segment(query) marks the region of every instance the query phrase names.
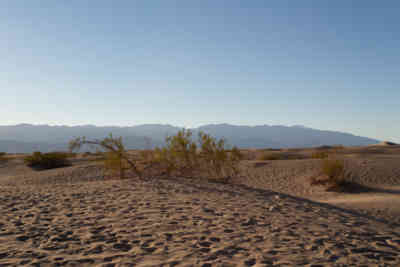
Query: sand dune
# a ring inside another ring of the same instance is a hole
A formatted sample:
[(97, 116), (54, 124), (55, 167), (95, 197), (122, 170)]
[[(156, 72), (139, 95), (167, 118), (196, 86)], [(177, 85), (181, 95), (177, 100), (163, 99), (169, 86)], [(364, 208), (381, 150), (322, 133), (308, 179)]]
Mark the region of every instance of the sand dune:
[(1, 227), (0, 236), (1, 244), (0, 255), (0, 264), (18, 265), (22, 264), (61, 265), (103, 264), (108, 263), (141, 266), (159, 266), (163, 264), (169, 266), (202, 266), (271, 265), (304, 265), (311, 264), (333, 265), (368, 264), (377, 263), (400, 264), (400, 229), (394, 229), (378, 221), (329, 206), (299, 199), (265, 190), (253, 190), (246, 187), (199, 182), (177, 180), (140, 182), (129, 180), (96, 182), (61, 185), (11, 187), (1, 187)]
[[(400, 225), (394, 216), (399, 199), (398, 188), (394, 185), (399, 182), (397, 162), (394, 158), (378, 159), (351, 158), (357, 179), (375, 190), (360, 194), (349, 194), (327, 193), (321, 188), (309, 186), (306, 180), (317, 172), (318, 160), (270, 161), (242, 161), (242, 176), (230, 184), (212, 183), (203, 179), (187, 178), (151, 179), (140, 181), (134, 179), (116, 180), (105, 175), (99, 163), (77, 162), (73, 167), (37, 172), (27, 169), (17, 160), (0, 167), (0, 266), (19, 266), (23, 265), (46, 266), (279, 266), (400, 266)], [(385, 186), (377, 187), (376, 182)]]

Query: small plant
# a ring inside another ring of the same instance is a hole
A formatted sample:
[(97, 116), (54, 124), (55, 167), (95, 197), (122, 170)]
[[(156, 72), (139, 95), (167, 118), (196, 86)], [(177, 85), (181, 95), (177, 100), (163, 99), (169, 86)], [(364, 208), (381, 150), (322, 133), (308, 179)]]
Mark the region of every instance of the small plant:
[(259, 158), (259, 160), (280, 160), (285, 159), (280, 155), (282, 154), (267, 152), (263, 153)]
[(238, 163), (242, 156), (239, 150), (235, 147), (228, 150), (226, 147), (226, 141), (223, 139), (218, 140), (207, 134), (199, 133), (199, 139), (197, 143), (192, 139), (192, 132), (187, 130), (181, 130), (174, 136), (166, 137), (166, 146), (162, 148), (156, 148), (152, 154), (152, 162), (157, 164), (163, 174), (170, 175), (192, 176), (195, 174), (200, 176), (205, 175), (210, 178), (227, 178), (232, 177), (238, 174)]
[(0, 152), (0, 163), (3, 163), (7, 161), (9, 159), (5, 156), (8, 154), (4, 152)]
[(121, 157), (116, 153), (111, 152), (107, 152), (105, 153), (104, 154), (104, 160), (103, 158), (105, 168), (109, 170), (114, 173), (118, 173), (120, 178), (121, 179), (125, 178), (125, 171), (130, 168), (126, 160), (122, 157)]
[(226, 150), (226, 141), (222, 139), (217, 140), (208, 134), (200, 133), (199, 136), (200, 150), (201, 148), (200, 157), (204, 165), (203, 167), (208, 171), (209, 175), (219, 178), (233, 177), (239, 174), (238, 164), (242, 157), (242, 156), (238, 148), (234, 147), (230, 150)]
[(118, 171), (121, 179), (124, 178), (125, 170), (129, 168), (131, 170), (138, 176), (141, 177), (141, 173), (137, 167), (136, 162), (131, 159), (128, 154), (123, 144), (121, 136), (120, 138), (114, 138), (111, 133), (108, 137), (101, 140), (88, 140), (84, 137), (79, 137), (74, 139), (70, 141), (69, 146), (71, 152), (80, 149), (83, 145), (87, 145), (99, 147), (107, 152), (104, 153), (100, 151), (96, 152), (97, 155), (104, 156), (104, 163), (106, 168), (112, 171)]
[(68, 159), (68, 153), (58, 152), (43, 153), (39, 152), (34, 152), (33, 154), (24, 158), (24, 161), (27, 166), (37, 169), (50, 169), (63, 167), (68, 166), (72, 165), (71, 164)]
[(69, 152), (68, 154), (67, 152), (68, 158), (76, 158), (77, 157), (77, 153), (72, 152)]
[(300, 154), (296, 153), (286, 152), (265, 152), (257, 159), (262, 160), (293, 160), (304, 159), (304, 156)]
[(322, 151), (316, 151), (311, 154), (311, 158), (316, 159), (323, 159), (328, 158), (329, 155), (328, 152)]
[(346, 170), (344, 161), (340, 159), (334, 158), (327, 158), (322, 161), (321, 166), (321, 172), (324, 177), (313, 177), (311, 180), (311, 185), (320, 185), (327, 186), (326, 189), (328, 191), (343, 191), (350, 183), (346, 181), (345, 176), (345, 172)]
[(197, 160), (197, 145), (191, 140), (192, 132), (188, 130), (183, 129), (174, 136), (170, 136), (166, 138), (166, 146), (162, 148), (156, 148), (153, 157), (153, 161), (159, 163), (161, 168), (165, 171), (167, 175), (171, 175), (172, 173), (176, 173), (181, 175), (185, 174), (189, 175), (192, 173)]
[(343, 176), (344, 168), (344, 164), (343, 160), (337, 159), (325, 159), (322, 163), (322, 172), (330, 179), (336, 179)]

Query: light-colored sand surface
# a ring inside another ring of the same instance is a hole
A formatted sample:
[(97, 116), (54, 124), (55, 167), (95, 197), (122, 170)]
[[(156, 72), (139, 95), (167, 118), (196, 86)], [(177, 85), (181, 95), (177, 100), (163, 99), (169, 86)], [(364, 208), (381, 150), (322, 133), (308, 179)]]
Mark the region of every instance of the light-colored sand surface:
[[(17, 162), (10, 162), (0, 168), (0, 266), (19, 266), (23, 265), (46, 266), (280, 266), (400, 266), (400, 226), (394, 215), (398, 212), (400, 180), (396, 158), (388, 158), (383, 160), (356, 158), (353, 163), (355, 178), (375, 190), (358, 194), (325, 193), (321, 188), (308, 186), (307, 180), (317, 172), (318, 160), (270, 161), (255, 161), (243, 162), (242, 175), (231, 184), (211, 183), (201, 179), (172, 178), (166, 179), (151, 179), (147, 181), (127, 180), (108, 180), (99, 164), (77, 162), (76, 166), (60, 169), (36, 172), (26, 168)], [(372, 187), (378, 183), (380, 187)]]
[(170, 181), (136, 182), (131, 180), (43, 186), (1, 187), (0, 208), (0, 264), (20, 265), (24, 264), (57, 265), (127, 264), (133, 266), (201, 266), (208, 263), (214, 266), (276, 265), (285, 266), (317, 264), (337, 266), (386, 263), (394, 266), (400, 263), (400, 229), (395, 229), (375, 220), (332, 207), (277, 194), (271, 191), (253, 190), (244, 187), (180, 180)]
[(319, 171), (320, 160), (293, 160), (271, 161), (251, 161), (243, 162), (243, 177), (234, 179), (236, 184), (243, 184), (252, 188), (271, 190), (320, 202), (329, 203), (345, 208), (370, 215), (370, 216), (382, 218), (400, 226), (400, 157), (384, 155), (365, 158), (353, 157), (347, 158), (348, 174), (350, 180), (360, 185), (360, 192), (351, 194), (345, 193), (326, 192), (324, 188), (320, 186), (310, 186), (310, 178), (317, 175)]

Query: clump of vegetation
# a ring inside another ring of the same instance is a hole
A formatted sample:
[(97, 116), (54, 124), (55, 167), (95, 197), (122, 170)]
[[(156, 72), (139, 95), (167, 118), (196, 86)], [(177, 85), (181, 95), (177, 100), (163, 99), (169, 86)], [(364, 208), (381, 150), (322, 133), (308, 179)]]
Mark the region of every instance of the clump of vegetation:
[(343, 176), (344, 170), (344, 164), (343, 160), (337, 159), (327, 159), (322, 162), (322, 170), (323, 174), (327, 175), (330, 179), (337, 179)]
[(261, 154), (259, 158), (257, 159), (262, 160), (280, 160), (284, 159), (280, 153), (276, 153), (266, 152), (262, 154)]
[(223, 139), (218, 140), (206, 134), (200, 132), (198, 142), (194, 141), (192, 137), (192, 132), (188, 130), (183, 130), (174, 135), (166, 138), (166, 145), (160, 148), (158, 147), (153, 150), (147, 149), (139, 152), (139, 157), (134, 157), (128, 154), (122, 142), (122, 138), (115, 138), (111, 135), (103, 140), (88, 140), (84, 137), (76, 138), (70, 142), (70, 150), (73, 151), (81, 148), (82, 145), (88, 145), (100, 147), (103, 151), (103, 158), (106, 169), (119, 172), (120, 178), (125, 178), (125, 170), (132, 170), (136, 176), (143, 177), (144, 173), (149, 176), (169, 176), (173, 175), (186, 176), (201, 176), (205, 174), (210, 178), (223, 178), (227, 179), (238, 174), (238, 163), (241, 158), (241, 153), (237, 148), (227, 149), (226, 141)]
[(328, 158), (329, 154), (328, 152), (324, 151), (316, 151), (311, 154), (311, 158), (316, 159), (323, 159)]
[(24, 161), (27, 166), (37, 169), (50, 169), (63, 167), (72, 165), (68, 159), (69, 153), (57, 152), (44, 153), (38, 152), (34, 152), (33, 154), (24, 158)]
[(66, 153), (68, 158), (76, 158), (77, 157), (77, 153), (71, 152), (67, 152), (69, 153)]
[(264, 148), (266, 149), (262, 149), (260, 150), (265, 152), (268, 151), (282, 151), (282, 149), (280, 148)]
[(259, 152), (255, 149), (242, 149), (238, 152), (240, 152), (240, 156), (241, 160), (254, 160), (258, 159), (258, 156)]
[(283, 152), (265, 152), (257, 159), (262, 160), (292, 160), (303, 159), (306, 158), (302, 155), (297, 153)]
[(185, 176), (191, 176), (195, 175), (200, 176), (206, 175), (208, 178), (227, 179), (238, 175), (238, 163), (241, 158), (241, 152), (235, 147), (228, 149), (226, 142), (223, 138), (218, 140), (207, 134), (203, 133), (199, 133), (199, 138), (197, 143), (193, 140), (191, 131), (185, 130), (181, 130), (174, 136), (166, 137), (166, 144), (164, 147), (155, 149), (151, 160), (153, 164), (158, 164), (158, 168), (161, 170), (161, 174)]
[(137, 164), (134, 160), (130, 158), (123, 144), (121, 136), (120, 138), (114, 138), (111, 133), (108, 137), (101, 140), (88, 140), (84, 137), (79, 137), (74, 139), (70, 141), (69, 146), (71, 152), (80, 149), (84, 145), (99, 147), (103, 150), (105, 150), (105, 153), (99, 151), (97, 154), (104, 156), (104, 162), (106, 169), (110, 170), (114, 172), (118, 172), (121, 179), (125, 177), (125, 171), (128, 169), (133, 171), (137, 176), (141, 177), (141, 173), (138, 168)]
[(237, 176), (239, 172), (238, 168), (238, 164), (242, 157), (242, 156), (238, 148), (234, 147), (230, 150), (226, 150), (226, 142), (223, 138), (218, 140), (209, 135), (204, 133), (200, 133), (199, 136), (200, 149), (200, 153), (199, 158), (204, 168), (208, 171), (209, 175), (218, 178), (225, 178)]
[(326, 191), (343, 191), (350, 183), (345, 179), (346, 175), (345, 171), (346, 171), (344, 160), (335, 158), (325, 158), (321, 163), (321, 172), (324, 177), (315, 177), (311, 179), (311, 185), (321, 185), (326, 186)]
[(7, 161), (8, 160), (6, 156), (8, 154), (4, 152), (0, 152), (0, 163), (3, 163)]
[(117, 153), (111, 152), (106, 152), (103, 159), (105, 168), (115, 174), (119, 174), (120, 179), (124, 179), (125, 177), (125, 173), (129, 168), (129, 166), (127, 160), (122, 157)]
[(175, 174), (184, 175), (184, 174), (188, 175), (192, 174), (194, 165), (196, 164), (198, 159), (197, 154), (197, 146), (192, 140), (192, 131), (183, 130), (178, 132), (175, 136), (170, 136), (166, 138), (166, 145), (162, 148), (156, 148), (154, 152), (153, 162), (160, 164), (160, 168), (168, 175)]

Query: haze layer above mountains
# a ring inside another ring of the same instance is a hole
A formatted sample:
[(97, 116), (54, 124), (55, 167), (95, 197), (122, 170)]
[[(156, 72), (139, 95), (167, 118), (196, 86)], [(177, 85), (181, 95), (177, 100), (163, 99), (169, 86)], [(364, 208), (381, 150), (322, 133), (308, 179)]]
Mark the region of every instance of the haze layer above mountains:
[[(148, 148), (149, 140), (152, 147), (157, 146), (162, 146), (166, 136), (174, 134), (182, 128), (169, 125), (153, 124), (149, 124), (127, 127), (100, 127), (91, 125), (75, 126), (59, 126), (20, 124), (11, 126), (0, 126), (0, 151), (11, 153), (30, 153), (34, 151), (53, 151), (66, 150), (68, 147), (68, 143), (72, 138), (82, 136), (93, 139), (100, 139), (106, 137), (111, 133), (116, 137), (122, 136), (127, 149), (141, 149)], [(379, 143), (379, 141), (371, 138), (356, 136), (351, 134), (332, 131), (325, 131), (308, 128), (301, 126), (270, 126), (266, 125), (254, 126), (238, 126), (226, 124), (215, 124), (213, 125), (206, 125), (191, 129), (196, 137), (199, 131), (206, 132), (217, 138), (225, 137), (230, 145), (235, 145), (241, 148), (281, 148), (312, 147), (326, 145), (360, 146)]]

